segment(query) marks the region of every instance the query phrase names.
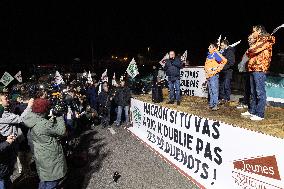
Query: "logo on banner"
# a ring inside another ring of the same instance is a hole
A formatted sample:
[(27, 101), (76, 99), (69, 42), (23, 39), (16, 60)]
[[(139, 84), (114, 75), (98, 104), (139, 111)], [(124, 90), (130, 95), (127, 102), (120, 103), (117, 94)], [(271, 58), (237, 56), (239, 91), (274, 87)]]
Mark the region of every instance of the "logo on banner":
[(142, 115), (139, 109), (139, 107), (138, 109), (135, 105), (134, 107), (133, 114), (135, 124), (139, 125), (137, 126), (140, 127), (142, 118)]
[[(275, 156), (269, 156), (265, 157), (260, 157), (248, 159), (240, 160), (233, 162), (234, 168), (233, 174), (233, 178), (235, 182), (239, 187), (243, 189), (250, 188), (261, 188), (265, 189), (272, 188), (270, 189), (279, 188), (279, 187), (274, 184), (271, 184), (272, 179), (275, 180), (281, 180), (279, 170), (277, 165), (277, 161)], [(259, 180), (259, 176), (263, 177)], [(258, 175), (256, 176), (253, 175)]]

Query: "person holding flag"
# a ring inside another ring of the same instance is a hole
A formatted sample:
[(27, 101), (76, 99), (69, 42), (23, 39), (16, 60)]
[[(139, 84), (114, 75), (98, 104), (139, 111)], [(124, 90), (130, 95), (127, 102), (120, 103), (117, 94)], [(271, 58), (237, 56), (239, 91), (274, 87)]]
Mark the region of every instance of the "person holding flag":
[(207, 79), (209, 92), (209, 108), (213, 111), (219, 110), (218, 106), (219, 86), (219, 73), (227, 62), (227, 60), (222, 54), (218, 52), (218, 45), (214, 43), (211, 43), (208, 48), (209, 51), (206, 60), (204, 68), (205, 70), (205, 74)]
[(265, 28), (260, 25), (256, 25), (258, 26), (253, 26), (253, 30), (252, 34), (253, 38), (256, 38), (256, 42), (248, 49), (247, 53), (248, 59), (249, 57), (248, 64), (248, 70), (250, 73), (251, 98), (251, 100), (249, 111), (240, 114), (244, 116), (249, 116), (252, 121), (260, 121), (264, 119), (265, 108), (266, 102), (266, 92), (265, 87), (266, 73), (269, 69), (272, 55), (272, 47), (275, 42), (275, 37), (266, 32)]
[(180, 105), (180, 99), (181, 101), (180, 92), (180, 69), (182, 68), (182, 64), (180, 59), (176, 57), (175, 53), (174, 51), (170, 51), (169, 54), (169, 59), (167, 59), (165, 64), (164, 69), (168, 78), (168, 84), (170, 92), (169, 102), (168, 100), (167, 104), (174, 104), (175, 98), (177, 102), (177, 105)]

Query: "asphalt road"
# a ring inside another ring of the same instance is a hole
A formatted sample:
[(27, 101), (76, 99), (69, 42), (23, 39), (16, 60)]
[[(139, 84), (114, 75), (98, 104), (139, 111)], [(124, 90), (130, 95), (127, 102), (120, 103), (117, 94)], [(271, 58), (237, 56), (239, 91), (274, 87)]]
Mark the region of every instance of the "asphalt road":
[[(123, 127), (118, 128), (112, 127), (114, 129), (105, 128), (101, 128), (101, 126), (96, 126), (85, 130), (78, 139), (78, 145), (72, 158), (68, 160), (69, 172), (67, 183), (67, 188), (74, 189), (195, 189), (198, 188), (187, 179), (138, 140)], [(27, 179), (19, 179), (22, 181), (16, 184), (18, 189), (36, 189), (37, 187), (38, 179), (29, 176)], [(116, 171), (121, 175), (117, 182), (113, 182), (113, 176)], [(17, 179), (17, 174), (13, 176)]]
[[(87, 181), (86, 185), (88, 189), (113, 189), (117, 188), (124, 189), (186, 189), (197, 188), (185, 177), (179, 173), (173, 168), (134, 137), (124, 128), (114, 128), (112, 131), (98, 127), (94, 129), (95, 133), (93, 137), (96, 142), (93, 145), (89, 150), (90, 155), (98, 153), (98, 159), (94, 160), (92, 164), (97, 165), (97, 169), (92, 174), (89, 181)], [(116, 170), (121, 176), (116, 183), (114, 182), (112, 176)]]

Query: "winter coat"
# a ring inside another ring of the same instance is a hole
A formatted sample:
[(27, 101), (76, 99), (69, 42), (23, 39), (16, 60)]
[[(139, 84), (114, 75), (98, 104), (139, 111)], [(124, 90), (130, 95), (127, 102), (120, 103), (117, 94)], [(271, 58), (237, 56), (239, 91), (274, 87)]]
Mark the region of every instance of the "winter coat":
[(63, 117), (57, 117), (56, 120), (48, 120), (30, 111), (23, 119), (25, 125), (30, 128), (30, 136), (32, 141), (34, 154), (35, 158), (36, 168), (37, 166), (37, 172), (41, 181), (54, 181), (62, 178), (66, 175), (67, 171), (67, 167), (65, 158), (62, 147), (60, 143), (59, 138), (65, 135), (65, 125)]
[(102, 91), (99, 95), (98, 97), (98, 101), (99, 107), (105, 107), (110, 108), (111, 104), (110, 96), (111, 98), (111, 96), (109, 92)]
[(26, 108), (24, 112), (23, 112), (21, 116), (11, 113), (6, 110), (4, 110), (4, 111), (0, 118), (0, 135), (5, 137), (5, 138), (10, 135), (12, 135), (17, 136), (17, 140), (13, 143), (11, 145), (5, 141), (1, 141), (0, 154), (0, 178), (6, 178), (13, 174), (14, 166), (14, 164), (16, 160), (16, 156), (17, 150), (19, 146), (18, 144), (22, 141), (23, 137), (21, 129), (17, 126), (22, 122), (23, 118), (27, 113), (31, 112), (31, 108)]
[(224, 66), (221, 72), (221, 74), (227, 78), (228, 78), (232, 79), (233, 69), (233, 67), (235, 63), (235, 57), (234, 48), (230, 47), (228, 47), (228, 48), (224, 50), (222, 54), (227, 60), (227, 62)]
[(263, 36), (258, 38), (256, 42), (251, 46), (247, 52), (247, 56), (249, 57), (248, 66), (248, 71), (251, 72), (267, 72), (270, 66), (272, 55), (272, 47), (275, 42), (275, 37), (270, 35), (266, 35), (268, 36)]
[(97, 97), (98, 99), (97, 91), (96, 87), (92, 86), (91, 87), (87, 89), (87, 97), (91, 107), (96, 109), (97, 103)]
[(117, 89), (114, 99), (117, 105), (120, 106), (128, 106), (130, 105), (131, 93), (129, 88), (127, 87), (121, 87)]
[(208, 79), (214, 76), (220, 72), (222, 72), (221, 71), (227, 62), (227, 60), (222, 60), (222, 59), (217, 53), (213, 52), (214, 53), (208, 53), (208, 55), (206, 59), (205, 66), (204, 66), (206, 78)]
[(14, 165), (16, 161), (16, 154), (14, 149), (14, 145), (12, 144), (10, 144), (6, 141), (5, 140), (1, 140), (0, 143), (0, 179), (4, 179), (9, 177), (13, 174), (14, 166)]
[(168, 75), (168, 80), (171, 81), (179, 80), (180, 78), (180, 69), (182, 68), (182, 64), (179, 58), (175, 58), (174, 60), (169, 59), (167, 60), (166, 61), (164, 69), (166, 73), (167, 77)]

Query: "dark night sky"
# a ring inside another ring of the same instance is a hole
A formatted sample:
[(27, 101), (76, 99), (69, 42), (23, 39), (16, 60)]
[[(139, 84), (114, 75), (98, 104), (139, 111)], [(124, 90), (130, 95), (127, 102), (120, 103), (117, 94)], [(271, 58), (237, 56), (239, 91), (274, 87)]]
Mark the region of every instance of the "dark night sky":
[[(167, 50), (174, 49), (182, 53), (186, 48), (189, 52), (189, 59), (202, 65), (207, 47), (209, 42), (218, 38), (219, 34), (224, 34), (232, 43), (241, 39), (245, 42), (236, 49), (241, 53), (245, 52), (247, 36), (251, 30), (251, 26), (257, 24), (263, 24), (270, 33), (277, 26), (284, 23), (284, 10), (279, 4), (268, 1), (260, 6), (255, 7), (239, 1), (227, 1), (227, 4), (218, 5), (211, 2), (209, 6), (204, 0), (198, 5), (190, 4), (186, 6), (175, 2), (172, 6), (168, 3), (157, 6), (145, 1), (137, 2), (128, 5), (109, 2), (105, 5), (87, 4), (68, 1), (59, 4), (58, 1), (46, 1), (46, 3), (28, 3), (24, 1), (8, 1), (1, 6), (8, 12), (2, 16), (6, 21), (8, 32), (4, 38), (1, 47), (1, 60), (7, 63), (66, 63), (77, 57), (90, 62), (91, 54), (91, 44), (93, 40), (95, 57), (99, 58), (113, 54), (131, 56), (146, 52), (147, 47), (151, 46), (151, 57), (161, 59)], [(273, 50), (277, 51), (284, 51), (284, 29), (277, 34), (277, 44)]]

